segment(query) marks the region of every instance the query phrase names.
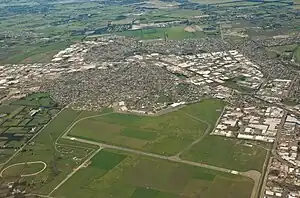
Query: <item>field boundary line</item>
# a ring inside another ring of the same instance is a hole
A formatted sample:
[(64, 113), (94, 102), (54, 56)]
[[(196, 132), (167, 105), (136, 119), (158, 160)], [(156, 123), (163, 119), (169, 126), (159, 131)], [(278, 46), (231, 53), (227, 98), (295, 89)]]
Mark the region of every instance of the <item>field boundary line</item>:
[(190, 118), (203, 123), (207, 125), (207, 126), (204, 132), (201, 136), (186, 147), (181, 150), (180, 152), (175, 155), (175, 157), (180, 158), (181, 155), (185, 152), (189, 150), (196, 144), (203, 140), (207, 135), (211, 129), (212, 126), (211, 125), (209, 122), (203, 120), (193, 116), (186, 113), (183, 115), (189, 116), (187, 117), (191, 117)]

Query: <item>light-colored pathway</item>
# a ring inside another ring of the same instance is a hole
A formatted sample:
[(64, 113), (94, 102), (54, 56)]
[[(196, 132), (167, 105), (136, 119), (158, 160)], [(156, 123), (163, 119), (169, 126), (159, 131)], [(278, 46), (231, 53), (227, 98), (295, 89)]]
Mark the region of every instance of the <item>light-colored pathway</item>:
[(32, 162), (25, 162), (13, 164), (9, 166), (8, 166), (1, 171), (0, 173), (0, 177), (3, 177), (3, 174), (6, 170), (15, 166), (25, 165), (38, 164), (42, 164), (45, 166), (42, 169), (37, 172), (29, 174), (23, 174), (19, 176), (24, 177), (33, 176), (37, 175), (42, 172), (46, 169), (47, 165), (45, 162), (41, 161), (34, 161)]
[(98, 148), (100, 149), (98, 149), (92, 154), (80, 165), (76, 168), (69, 174), (68, 174), (66, 178), (57, 185), (48, 195), (48, 196), (52, 196), (50, 195), (54, 192), (61, 186), (71, 178), (77, 171), (86, 166), (91, 159), (99, 152), (104, 148), (100, 147)]

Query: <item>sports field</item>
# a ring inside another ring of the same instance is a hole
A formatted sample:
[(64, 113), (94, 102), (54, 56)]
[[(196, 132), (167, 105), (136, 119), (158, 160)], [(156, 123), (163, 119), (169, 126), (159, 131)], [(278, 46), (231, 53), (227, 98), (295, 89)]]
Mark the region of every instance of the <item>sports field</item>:
[(199, 103), (187, 106), (179, 110), (158, 116), (140, 116), (128, 114), (114, 113), (108, 114), (101, 116), (83, 120), (79, 122), (73, 127), (69, 133), (70, 136), (78, 137), (84, 139), (113, 144), (160, 154), (169, 155), (175, 155), (194, 141), (201, 137), (206, 131), (212, 129), (222, 110), (224, 105), (222, 101), (214, 99), (207, 99)]
[(134, 156), (123, 153), (117, 153), (111, 150), (103, 150), (95, 156), (87, 167), (80, 170), (69, 180), (51, 195), (59, 198), (68, 197), (89, 197), (106, 198), (110, 197), (117, 198), (209, 198), (246, 198), (250, 197), (253, 184), (251, 180), (243, 177), (214, 171), (202, 168), (195, 167), (152, 158)]

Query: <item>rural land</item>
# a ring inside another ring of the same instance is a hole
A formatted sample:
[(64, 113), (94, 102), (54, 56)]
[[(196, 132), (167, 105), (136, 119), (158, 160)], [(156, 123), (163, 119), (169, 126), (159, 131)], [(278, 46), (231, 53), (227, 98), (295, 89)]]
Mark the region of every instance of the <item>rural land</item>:
[(48, 0), (0, 0), (0, 198), (300, 198), (300, 0)]

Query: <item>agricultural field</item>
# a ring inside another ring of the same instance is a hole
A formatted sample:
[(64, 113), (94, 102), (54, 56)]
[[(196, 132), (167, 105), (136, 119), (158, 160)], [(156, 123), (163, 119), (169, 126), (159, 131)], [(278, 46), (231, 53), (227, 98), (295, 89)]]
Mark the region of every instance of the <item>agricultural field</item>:
[[(246, 145), (244, 141), (226, 138), (215, 136), (207, 136), (200, 142), (193, 147), (181, 156), (182, 158), (187, 160), (199, 162), (216, 166), (221, 167), (227, 168), (239, 171), (245, 171), (254, 170), (261, 171), (264, 163), (267, 152), (268, 151), (260, 146), (255, 146), (249, 147), (249, 145)], [(269, 145), (265, 146), (268, 147)]]
[(167, 39), (176, 40), (180, 40), (190, 38), (198, 38), (207, 36), (203, 32), (203, 31), (194, 30), (190, 31), (191, 28), (187, 29), (187, 27), (181, 26), (173, 26), (175, 27), (159, 28), (154, 28), (142, 30), (131, 30), (118, 33), (119, 35), (128, 36), (133, 36), (138, 37), (141, 39), (164, 39), (166, 34), (167, 38)]
[(76, 167), (97, 148), (91, 145), (87, 145), (82, 143), (72, 143), (68, 140), (61, 140), (59, 145), (55, 145), (56, 141), (64, 131), (71, 124), (79, 117), (80, 112), (69, 109), (65, 109), (53, 120), (50, 122), (36, 138), (36, 139), (24, 148), (22, 152), (21, 152), (2, 168), (4, 181), (14, 181), (21, 176), (21, 183), (26, 186), (21, 186), (27, 191), (45, 194), (50, 193), (53, 188), (60, 182)]
[[(118, 17), (121, 15), (126, 14), (132, 9), (122, 6), (103, 6), (97, 2), (77, 2), (72, 3), (60, 1), (59, 3), (46, 1), (43, 5), (32, 2), (28, 2), (24, 3), (16, 2), (16, 4), (21, 4), (20, 8), (14, 6), (12, 2), (7, 3), (8, 7), (4, 9), (0, 7), (0, 15), (1, 21), (0, 26), (3, 31), (0, 37), (3, 47), (0, 53), (0, 64), (13, 63), (26, 63), (49, 62), (56, 53), (70, 45), (81, 40), (86, 36), (78, 33), (84, 29), (95, 29), (107, 25), (107, 21), (111, 20), (119, 22)], [(9, 37), (4, 38), (7, 33)]]
[(159, 116), (139, 116), (130, 114), (112, 113), (79, 121), (70, 131), (68, 135), (94, 141), (108, 143), (160, 154), (167, 155), (175, 155), (194, 141), (204, 135), (207, 130), (211, 130), (219, 116), (224, 106), (222, 101), (214, 99), (207, 99), (199, 103), (186, 106), (179, 110)]
[(27, 96), (21, 99), (0, 105), (0, 161), (4, 161), (10, 157), (14, 153), (16, 149), (18, 149), (33, 136), (58, 113), (60, 109), (58, 108), (56, 103), (52, 100), (48, 94), (44, 93), (38, 93)]
[(105, 198), (109, 197), (120, 198), (193, 198), (199, 197), (204, 198), (245, 198), (250, 197), (253, 185), (253, 183), (250, 179), (240, 176), (219, 172), (197, 167), (161, 160), (127, 154), (105, 149), (101, 151), (93, 158), (87, 167), (81, 169), (57, 190), (50, 195), (58, 198), (77, 197), (92, 197)]

